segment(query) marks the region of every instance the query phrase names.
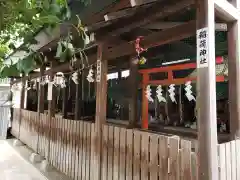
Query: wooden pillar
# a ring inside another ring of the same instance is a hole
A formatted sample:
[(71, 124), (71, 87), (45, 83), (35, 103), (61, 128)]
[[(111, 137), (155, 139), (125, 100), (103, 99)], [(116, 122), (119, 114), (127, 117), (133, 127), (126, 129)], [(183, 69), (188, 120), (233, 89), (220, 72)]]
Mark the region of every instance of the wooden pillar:
[[(44, 113), (44, 85), (41, 85), (41, 83), (38, 83), (38, 113), (41, 114), (39, 113)], [(40, 70), (40, 77), (43, 77), (44, 75), (45, 67), (41, 67)]]
[[(240, 26), (239, 21), (236, 21), (228, 23), (228, 67), (229, 97), (229, 101), (230, 121), (230, 127), (231, 139), (233, 140), (237, 138), (240, 138), (240, 54), (239, 50), (240, 46), (240, 36), (239, 32), (240, 30)], [(238, 9), (240, 6), (239, 4), (240, 2), (239, 0), (232, 0), (232, 2)]]
[(99, 77), (100, 81), (96, 83), (96, 109), (95, 128), (95, 154), (95, 161), (96, 167), (95, 172), (95, 180), (99, 179), (100, 180), (101, 178), (101, 157), (102, 149), (101, 151), (102, 143), (102, 130), (103, 126), (106, 122), (106, 116), (107, 96), (107, 77), (108, 67), (108, 63), (107, 61), (102, 59), (103, 48), (103, 44), (99, 44), (98, 48), (97, 59), (100, 63), (101, 70), (99, 74), (100, 78)]
[[(81, 111), (80, 107), (81, 109), (80, 105), (80, 101), (81, 97), (80, 99), (81, 94), (80, 93), (81, 88), (81, 84), (79, 81), (79, 84), (76, 84), (75, 101), (76, 99), (75, 106), (75, 115), (74, 119), (77, 120), (81, 119), (80, 118), (80, 112)], [(79, 73), (78, 74), (78, 78), (80, 81), (80, 77), (81, 77)]]
[(147, 74), (143, 74), (142, 90), (142, 114), (141, 119), (142, 125), (142, 129), (148, 129), (148, 100), (146, 96), (146, 90), (148, 83), (149, 79), (149, 75)]
[(138, 64), (136, 60), (136, 59), (131, 58), (130, 61), (130, 68), (129, 85), (130, 96), (129, 109), (129, 127), (132, 128), (136, 125), (138, 116), (137, 117), (137, 112), (138, 102), (137, 104), (138, 98), (138, 82), (137, 78), (138, 74)]
[(18, 137), (19, 140), (20, 136), (21, 131), (20, 133), (21, 126), (22, 114), (22, 109), (24, 109), (25, 95), (26, 94), (25, 91), (26, 91), (25, 89), (26, 81), (24, 77), (25, 76), (23, 76), (21, 81), (22, 85), (21, 93), (20, 104), (19, 120), (19, 124)]
[(198, 130), (199, 152), (198, 160), (199, 164), (198, 179), (201, 180), (218, 180), (218, 166), (217, 133), (216, 110), (216, 95), (215, 54), (215, 31), (214, 8), (214, 0), (197, 0), (197, 54), (197, 94), (198, 114), (197, 118), (198, 122)]
[[(49, 77), (48, 90), (48, 122), (47, 120), (48, 124), (48, 152), (47, 157), (46, 157), (49, 162), (50, 158), (49, 160), (50, 156), (50, 139), (52, 131), (51, 132), (52, 126), (52, 117), (56, 116), (55, 115), (56, 98), (56, 94), (55, 90), (56, 90), (53, 84), (52, 84), (54, 77), (54, 75), (52, 71), (51, 72), (51, 73)], [(56, 64), (56, 62), (54, 61), (52, 62), (51, 63), (51, 70)]]
[(63, 89), (62, 105), (62, 114), (63, 118), (67, 119), (65, 118), (67, 118), (67, 113), (68, 99), (68, 92), (69, 94), (68, 90), (69, 92), (70, 80), (69, 81), (68, 76), (66, 76), (66, 87), (64, 88)]

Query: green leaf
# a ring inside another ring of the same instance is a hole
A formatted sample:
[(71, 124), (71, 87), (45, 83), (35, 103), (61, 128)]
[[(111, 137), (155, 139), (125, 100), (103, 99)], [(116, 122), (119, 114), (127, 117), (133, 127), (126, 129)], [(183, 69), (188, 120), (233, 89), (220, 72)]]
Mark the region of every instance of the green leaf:
[(23, 73), (27, 74), (33, 70), (37, 68), (37, 64), (35, 60), (34, 61), (33, 56), (30, 56), (22, 60), (20, 60), (17, 64), (17, 69), (21, 72), (25, 72)]
[(1, 78), (12, 77), (19, 77), (20, 75), (20, 73), (16, 66), (16, 63), (15, 65), (9, 66), (3, 66), (0, 71), (0, 76)]

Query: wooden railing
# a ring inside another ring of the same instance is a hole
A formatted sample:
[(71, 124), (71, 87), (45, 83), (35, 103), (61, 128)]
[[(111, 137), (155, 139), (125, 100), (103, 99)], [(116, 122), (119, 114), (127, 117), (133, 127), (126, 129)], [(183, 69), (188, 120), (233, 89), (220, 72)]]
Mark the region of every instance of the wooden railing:
[[(192, 145), (190, 141), (182, 140), (177, 136), (171, 137), (140, 131), (141, 130), (129, 129), (108, 125), (103, 125), (102, 137), (95, 137), (95, 124), (83, 121), (78, 121), (63, 119), (59, 117), (50, 119), (44, 114), (39, 115), (38, 113), (21, 110), (21, 122), (20, 124), (19, 110), (15, 110), (13, 124), (12, 133), (28, 146), (47, 159), (53, 166), (73, 179), (79, 179), (78, 177), (88, 180), (100, 179), (96, 173), (95, 169), (99, 168), (101, 172), (101, 180), (109, 179), (132, 179), (130, 180), (147, 179), (156, 180), (160, 178), (162, 180), (170, 180), (181, 179), (197, 180), (197, 162), (196, 153), (192, 151)], [(99, 152), (96, 146), (101, 138), (102, 142), (101, 149)], [(96, 157), (100, 157), (102, 163), (98, 164), (96, 163)]]

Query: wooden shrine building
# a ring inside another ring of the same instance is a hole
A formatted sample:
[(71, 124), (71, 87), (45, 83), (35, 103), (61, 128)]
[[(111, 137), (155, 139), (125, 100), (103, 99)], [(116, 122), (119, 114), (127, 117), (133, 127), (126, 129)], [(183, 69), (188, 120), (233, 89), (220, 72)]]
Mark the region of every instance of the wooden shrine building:
[[(85, 9), (81, 10), (80, 16), (89, 34), (93, 33), (95, 38), (84, 50), (87, 57), (87, 63), (82, 62), (80, 55), (75, 55), (78, 59), (74, 65), (69, 62), (58, 62), (51, 52), (56, 52), (58, 39), (67, 34), (63, 28), (61, 33), (50, 37), (39, 35), (41, 45), (33, 47), (38, 51), (45, 55), (48, 60), (38, 71), (34, 70), (26, 76), (18, 77), (12, 81), (12, 88), (15, 94), (13, 98), (20, 105), (13, 109), (12, 126), (12, 134), (35, 152), (42, 156), (54, 167), (74, 180), (110, 180), (115, 179), (148, 180), (240, 180), (240, 65), (239, 42), (240, 34), (240, 0), (136, 0), (104, 1), (92, 0), (92, 4)], [(217, 125), (230, 126), (226, 132)], [(64, 80), (65, 86), (59, 87), (59, 80)], [(195, 124), (195, 128), (188, 128), (188, 122)], [(77, 4), (72, 6), (76, 11)], [(17, 99), (20, 94), (21, 98)]]

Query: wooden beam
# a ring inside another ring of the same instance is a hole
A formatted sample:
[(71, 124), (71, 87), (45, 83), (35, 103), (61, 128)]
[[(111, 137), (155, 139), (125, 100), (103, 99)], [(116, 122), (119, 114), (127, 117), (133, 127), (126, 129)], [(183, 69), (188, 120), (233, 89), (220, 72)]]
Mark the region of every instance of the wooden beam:
[(123, 33), (128, 32), (133, 29), (144, 25), (152, 22), (158, 19), (166, 17), (184, 9), (190, 7), (194, 4), (194, 0), (179, 0), (181, 1), (177, 1), (174, 5), (173, 3), (169, 3), (163, 6), (161, 3), (157, 2), (152, 6), (143, 9), (138, 11), (135, 15), (135, 16), (127, 18), (121, 18), (120, 20), (116, 21), (115, 21), (110, 25), (97, 31), (96, 32), (97, 40), (102, 40), (109, 39), (110, 36), (117, 36)]
[[(196, 107), (197, 105), (198, 137), (199, 146), (198, 155), (198, 162), (199, 166), (198, 173), (198, 179), (205, 180), (218, 180), (218, 153), (217, 128), (216, 99), (216, 79), (215, 56), (215, 30), (214, 26), (215, 22), (214, 7), (214, 0), (197, 0), (197, 30), (202, 29), (202, 33), (206, 32), (208, 34), (205, 36), (200, 36), (201, 32), (197, 34), (197, 43), (200, 37), (207, 43), (206, 48), (201, 50), (206, 50), (206, 56), (202, 57), (202, 54), (200, 50), (201, 46), (197, 47), (197, 61), (198, 65), (197, 78), (197, 94)], [(207, 58), (203, 65), (201, 59), (201, 58)]]
[(104, 15), (104, 20), (106, 21), (110, 21), (125, 17), (128, 17), (134, 15), (139, 8), (146, 8), (151, 6), (153, 4), (151, 3), (149, 4), (144, 4), (144, 5), (140, 7), (138, 6), (130, 8), (122, 9), (118, 11), (112, 12)]
[[(240, 138), (240, 110), (239, 112), (240, 106), (240, 93), (239, 95), (240, 89), (240, 56), (239, 52), (240, 44), (240, 32), (239, 34), (240, 26), (240, 22), (239, 20), (228, 24), (228, 54), (229, 58), (228, 65), (229, 92), (229, 101), (230, 123), (230, 127), (231, 139), (234, 140)], [(238, 0), (233, 0), (232, 2), (235, 6), (235, 7), (239, 9), (240, 7), (240, 1)]]
[(235, 6), (226, 0), (214, 0), (214, 6), (217, 13), (221, 15), (221, 17), (219, 17), (229, 22), (234, 21), (239, 19), (240, 15), (240, 13), (238, 9), (234, 7)]
[(154, 2), (158, 1), (156, 0), (130, 0), (131, 6), (133, 7), (142, 5)]
[[(174, 27), (170, 29), (164, 30), (160, 32), (156, 32), (149, 35), (145, 37), (144, 38), (141, 43), (145, 48), (150, 48), (163, 45), (169, 43), (183, 39), (195, 35), (196, 23), (196, 21), (191, 21), (175, 27)], [(127, 55), (131, 55), (136, 53), (134, 42), (129, 42), (120, 45), (114, 48), (108, 49), (104, 52), (104, 59), (108, 59), (109, 60), (114, 59), (118, 57)]]
[[(149, 29), (160, 30), (165, 29), (169, 29), (174, 27), (180, 25), (184, 24), (184, 22), (154, 22), (156, 23), (152, 23), (148, 25), (144, 26), (144, 28)], [(218, 31), (227, 31), (227, 24), (223, 23), (215, 23), (215, 30)]]

